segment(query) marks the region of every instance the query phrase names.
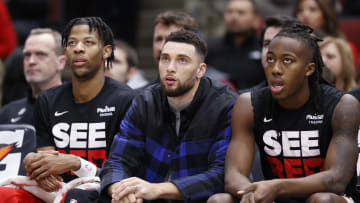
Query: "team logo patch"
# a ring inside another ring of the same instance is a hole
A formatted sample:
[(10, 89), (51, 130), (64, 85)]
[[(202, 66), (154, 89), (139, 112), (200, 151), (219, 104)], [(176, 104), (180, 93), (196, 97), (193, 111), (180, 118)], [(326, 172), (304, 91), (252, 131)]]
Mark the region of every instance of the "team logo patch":
[(306, 116), (306, 120), (310, 123), (308, 124), (321, 124), (323, 123), (324, 115), (322, 114), (318, 115), (314, 114), (316, 115), (307, 114)]
[(0, 147), (0, 161), (4, 159), (9, 153), (10, 152), (13, 150), (15, 146), (14, 147), (15, 143), (13, 144), (7, 145)]
[(77, 203), (77, 200), (76, 199), (72, 199), (71, 198), (70, 203)]
[(116, 111), (116, 110), (115, 106), (110, 107), (106, 105), (104, 108), (102, 108), (98, 107), (97, 109), (97, 113), (98, 113), (100, 117), (108, 116), (112, 116), (114, 114), (112, 113)]

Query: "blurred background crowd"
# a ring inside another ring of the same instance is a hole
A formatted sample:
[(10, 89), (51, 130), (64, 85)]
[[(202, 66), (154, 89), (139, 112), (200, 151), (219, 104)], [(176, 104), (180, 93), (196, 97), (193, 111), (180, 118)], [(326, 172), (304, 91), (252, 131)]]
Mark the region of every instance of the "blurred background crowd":
[[(233, 14), (231, 9), (227, 8), (227, 0), (121, 0), (0, 0), (0, 56), (2, 63), (0, 70), (2, 89), (2, 106), (12, 100), (24, 97), (28, 93), (23, 89), (27, 86), (23, 72), (22, 47), (32, 28), (46, 27), (61, 31), (67, 22), (74, 17), (87, 16), (100, 16), (112, 29), (116, 39), (124, 41), (126, 45), (134, 48), (137, 56), (136, 67), (143, 72), (145, 79), (151, 81), (157, 77), (157, 67), (152, 53), (154, 22), (156, 15), (166, 10), (182, 10), (193, 16), (198, 23), (198, 31), (209, 43), (209, 55), (206, 61), (210, 67), (222, 74), (236, 90), (248, 88), (264, 80), (263, 73), (249, 73), (256, 69), (251, 67), (250, 71), (239, 66), (258, 66), (261, 72), (261, 46), (259, 42), (259, 38), (264, 19), (270, 16), (279, 14), (293, 16), (314, 28), (325, 40), (320, 44), (325, 64), (336, 78), (336, 87), (347, 91), (360, 85), (358, 54), (360, 49), (360, 1), (356, 0), (254, 0), (255, 8), (243, 8), (243, 14), (237, 10)], [(220, 44), (216, 44), (221, 36), (228, 37), (233, 37), (231, 53), (227, 53), (218, 46), (224, 47)], [(68, 69), (62, 74), (65, 81), (71, 77)], [(252, 41), (247, 50), (245, 41)], [(243, 38), (235, 39), (235, 35), (240, 34)], [(340, 57), (337, 61), (333, 59), (336, 54)], [(240, 55), (246, 55), (244, 60)]]

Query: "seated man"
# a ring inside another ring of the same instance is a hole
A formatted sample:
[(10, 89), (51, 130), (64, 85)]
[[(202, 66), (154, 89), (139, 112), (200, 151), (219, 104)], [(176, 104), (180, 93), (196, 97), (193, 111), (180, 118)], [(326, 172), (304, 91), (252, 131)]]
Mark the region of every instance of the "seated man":
[(66, 182), (78, 177), (94, 176), (107, 158), (107, 153), (113, 138), (134, 96), (134, 91), (125, 85), (104, 76), (106, 68), (110, 68), (113, 58), (113, 35), (111, 29), (98, 17), (85, 17), (72, 19), (64, 29), (62, 41), (65, 52), (66, 60), (72, 72), (72, 81), (50, 89), (40, 95), (36, 102), (34, 117), (37, 136), (38, 153), (31, 153), (26, 156), (23, 163), (31, 179), (36, 180), (41, 188), (47, 191), (55, 191), (59, 189), (60, 185), (58, 181), (62, 179)]
[[(225, 191), (231, 194), (217, 194), (208, 201), (211, 202), (242, 202), (345, 202), (359, 202), (358, 193), (355, 187), (356, 179), (354, 175), (358, 151), (357, 146), (357, 132), (360, 112), (359, 105), (355, 98), (343, 92), (319, 82), (323, 65), (316, 37), (311, 32), (311, 28), (301, 24), (281, 30), (270, 43), (267, 53), (265, 71), (269, 86), (252, 92), (240, 95), (235, 104), (232, 119), (233, 136), (227, 152), (225, 171)], [(262, 162), (262, 168), (266, 181), (250, 183), (247, 177), (250, 170), (255, 142), (259, 146)]]
[(101, 193), (112, 197), (112, 202), (153, 200), (162, 199), (183, 200), (187, 202), (206, 201), (209, 196), (217, 192), (223, 191), (224, 165), (225, 153), (231, 137), (230, 116), (236, 96), (231, 89), (203, 76), (206, 70), (206, 64), (203, 62), (207, 52), (206, 43), (193, 32), (182, 30), (170, 34), (166, 40), (161, 51), (159, 63), (160, 82), (146, 88), (133, 102), (120, 126), (120, 133), (115, 136), (108, 161), (106, 161), (100, 175), (102, 179)]

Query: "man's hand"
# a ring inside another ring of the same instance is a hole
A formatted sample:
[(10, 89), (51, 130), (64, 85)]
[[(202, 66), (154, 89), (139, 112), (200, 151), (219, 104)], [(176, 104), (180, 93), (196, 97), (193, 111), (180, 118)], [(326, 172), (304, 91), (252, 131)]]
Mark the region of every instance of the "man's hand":
[(61, 181), (61, 182), (63, 181), (61, 177), (59, 176), (56, 177), (52, 175), (37, 181), (39, 187), (48, 192), (58, 191), (58, 190), (62, 188), (62, 185), (58, 182)]
[(141, 203), (144, 201), (141, 199), (136, 199), (135, 195), (134, 193), (130, 193), (130, 194), (126, 196), (122, 199), (120, 200), (116, 200), (112, 199), (111, 203)]
[(280, 181), (275, 179), (275, 180), (262, 181), (250, 184), (246, 189), (237, 192), (237, 193), (241, 199), (241, 203), (253, 203), (257, 202), (266, 203), (270, 203), (274, 202), (274, 201), (278, 195), (279, 185)]
[(144, 199), (147, 200), (151, 200), (158, 199), (159, 197), (159, 193), (160, 189), (158, 188), (156, 183), (150, 183), (141, 179), (136, 177), (132, 177), (132, 178), (125, 179), (117, 183), (114, 183), (111, 187), (111, 192), (113, 201), (117, 201), (122, 200), (126, 197), (131, 201), (129, 202), (134, 202), (134, 200), (131, 196), (131, 194), (134, 194), (136, 198), (136, 201), (140, 202)]
[(44, 178), (49, 177), (51, 174), (56, 176), (62, 174), (71, 170), (76, 170), (80, 168), (80, 162), (77, 157), (60, 153), (53, 151), (45, 151), (37, 153), (30, 153), (24, 158), (23, 165), (26, 169), (30, 178), (39, 181)]

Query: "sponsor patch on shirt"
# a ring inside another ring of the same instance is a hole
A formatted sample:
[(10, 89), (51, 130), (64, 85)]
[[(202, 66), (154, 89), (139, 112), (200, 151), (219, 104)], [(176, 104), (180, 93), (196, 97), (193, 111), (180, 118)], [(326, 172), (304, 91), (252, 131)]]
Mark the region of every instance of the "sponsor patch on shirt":
[(112, 116), (114, 114), (112, 113), (116, 111), (116, 110), (115, 106), (110, 107), (106, 105), (104, 108), (102, 108), (98, 107), (97, 109), (97, 113), (98, 113), (100, 117), (108, 116)]

